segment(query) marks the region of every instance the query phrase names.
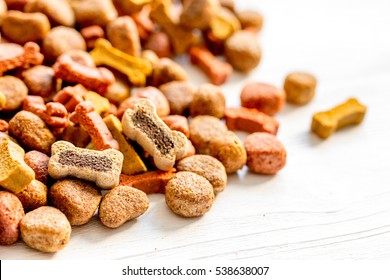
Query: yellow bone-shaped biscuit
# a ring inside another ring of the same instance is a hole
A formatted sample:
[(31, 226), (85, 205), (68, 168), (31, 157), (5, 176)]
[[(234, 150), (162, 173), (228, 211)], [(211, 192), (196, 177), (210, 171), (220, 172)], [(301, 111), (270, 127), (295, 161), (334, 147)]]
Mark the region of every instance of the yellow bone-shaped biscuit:
[(110, 42), (104, 39), (98, 39), (95, 44), (95, 47), (90, 53), (97, 66), (103, 64), (111, 67), (121, 72), (126, 75), (131, 83), (136, 86), (144, 86), (146, 82), (146, 77), (152, 74), (152, 64), (147, 60), (143, 58), (135, 57), (125, 53), (113, 47)]
[(6, 103), (6, 97), (4, 93), (0, 91), (0, 111), (5, 107)]
[(29, 185), (31, 181), (35, 179), (35, 174), (33, 170), (24, 162), (24, 156), (25, 152), (21, 147), (9, 139), (5, 138), (0, 138), (0, 186), (14, 193), (18, 193), (22, 191)]
[(168, 126), (157, 116), (155, 105), (148, 99), (141, 98), (135, 105), (134, 110), (128, 108), (125, 112), (122, 119), (123, 130), (125, 135), (139, 144), (152, 156), (157, 167), (158, 168), (165, 171), (169, 170), (174, 166), (176, 158), (180, 158), (184, 155), (187, 139), (185, 135), (180, 132), (170, 130)]
[(61, 179), (69, 176), (94, 182), (102, 189), (110, 189), (118, 185), (123, 161), (123, 157), (122, 153), (114, 149), (108, 149), (101, 151), (90, 150), (76, 147), (71, 143), (64, 141), (57, 141), (52, 146), (52, 155), (50, 159), (48, 169), (49, 175), (55, 179)]
[(119, 149), (122, 153), (124, 157), (122, 169), (122, 173), (127, 175), (131, 175), (148, 171), (145, 165), (130, 143), (128, 142), (123, 134), (123, 130), (122, 125), (119, 119), (111, 114), (103, 119), (103, 120), (107, 126), (111, 133), (114, 139), (118, 141), (119, 145)]
[(326, 138), (333, 134), (337, 130), (346, 126), (360, 123), (363, 121), (366, 111), (366, 106), (359, 103), (357, 99), (351, 98), (344, 103), (337, 106), (327, 111), (317, 113), (313, 116), (311, 128), (312, 132), (316, 133), (320, 138)]
[(95, 111), (100, 115), (103, 113), (107, 112), (110, 108), (110, 103), (108, 99), (95, 92), (91, 91), (89, 91), (83, 95), (84, 99), (85, 100), (91, 102), (94, 106), (95, 107)]

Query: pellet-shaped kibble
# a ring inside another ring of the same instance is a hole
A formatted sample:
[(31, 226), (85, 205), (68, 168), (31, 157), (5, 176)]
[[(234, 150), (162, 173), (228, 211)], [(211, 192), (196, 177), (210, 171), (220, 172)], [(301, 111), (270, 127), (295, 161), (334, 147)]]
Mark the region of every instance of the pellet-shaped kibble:
[(56, 182), (50, 189), (49, 195), (53, 206), (62, 211), (68, 219), (71, 225), (83, 225), (90, 221), (99, 206), (102, 196), (95, 186), (90, 183), (81, 180), (69, 179), (64, 179)]
[(177, 163), (176, 167), (178, 171), (187, 171), (195, 173), (207, 179), (211, 184), (213, 186), (214, 194), (221, 192), (226, 188), (227, 182), (227, 176), (226, 171), (224, 165), (220, 161), (213, 157), (206, 155), (195, 155), (184, 158)]
[(210, 84), (202, 84), (195, 93), (190, 107), (190, 113), (192, 118), (199, 115), (206, 115), (213, 116), (218, 118), (222, 118), (225, 114), (226, 101), (221, 89), (217, 86)]
[(50, 0), (35, 0), (33, 1), (29, 1), (24, 8), (24, 12), (30, 13), (35, 12), (41, 12), (47, 16), (52, 25), (57, 26), (55, 25), (73, 26), (75, 22), (75, 16), (69, 1), (65, 0), (58, 0), (54, 1)]
[(286, 165), (286, 151), (284, 147), (278, 139), (273, 135), (266, 133), (257, 132), (250, 135), (246, 138), (244, 143), (247, 154), (247, 165), (250, 170), (255, 173), (266, 174), (275, 174)]
[(99, 210), (99, 217), (102, 223), (106, 226), (112, 228), (118, 228), (126, 222), (130, 220), (134, 219), (145, 213), (149, 207), (149, 201), (145, 193), (139, 190), (129, 186), (123, 186), (123, 185), (114, 188), (107, 193), (104, 197), (100, 205)]
[(23, 191), (16, 194), (17, 198), (18, 197), (22, 204), (26, 212), (33, 210), (42, 206), (43, 206), (47, 205), (48, 199), (47, 200), (48, 193), (48, 189), (46, 185), (39, 181), (35, 180), (33, 180)]
[(20, 230), (23, 241), (31, 248), (44, 252), (56, 252), (64, 248), (70, 239), (71, 231), (71, 226), (65, 215), (59, 210), (50, 206), (43, 206), (26, 214), (20, 223)]
[(35, 175), (35, 179), (43, 183), (43, 184), (47, 184), (48, 182), (49, 177), (48, 170), (48, 165), (50, 158), (45, 154), (41, 152), (33, 150), (28, 152), (24, 155), (24, 160), (28, 166), (32, 168), (34, 171)]
[(185, 171), (176, 173), (174, 177), (169, 181), (166, 187), (165, 198), (168, 207), (176, 214), (185, 217), (197, 217), (203, 215), (210, 210), (214, 201), (214, 193), (213, 188), (209, 181), (203, 177), (192, 172), (186, 172)]
[(190, 106), (193, 100), (194, 95), (196, 90), (197, 90), (195, 86), (191, 83), (187, 81), (171, 81), (173, 82), (166, 83), (160, 86), (159, 88), (164, 95), (167, 99), (169, 103), (171, 114), (184, 115), (188, 115)]
[(284, 89), (286, 93), (286, 98), (287, 102), (295, 104), (300, 105), (306, 104), (312, 100), (315, 94), (315, 90), (317, 82), (315, 77), (309, 73), (299, 72), (293, 72), (286, 77), (284, 85)]
[(2, 111), (13, 111), (21, 107), (22, 103), (24, 99), (28, 93), (28, 89), (22, 80), (12, 76), (5, 76), (0, 78), (0, 90), (1, 94), (0, 95), (4, 96), (5, 101), (3, 106), (1, 106)]
[(21, 220), (25, 215), (22, 204), (17, 197), (13, 194), (9, 192), (5, 191), (0, 191), (0, 245), (8, 245), (12, 244), (16, 242), (19, 236), (19, 224)]
[(56, 83), (56, 79), (54, 77), (54, 70), (50, 67), (41, 65), (37, 65), (26, 70), (22, 73), (23, 80), (28, 88), (31, 95), (38, 95), (44, 98), (48, 98), (51, 94), (55, 92)]

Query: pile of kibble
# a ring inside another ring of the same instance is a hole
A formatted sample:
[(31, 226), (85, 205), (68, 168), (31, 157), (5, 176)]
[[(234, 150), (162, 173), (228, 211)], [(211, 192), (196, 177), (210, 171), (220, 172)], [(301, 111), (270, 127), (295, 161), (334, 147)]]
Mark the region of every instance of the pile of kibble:
[[(234, 173), (246, 165), (251, 172), (261, 174), (276, 174), (286, 164), (286, 150), (276, 137), (279, 123), (272, 117), (283, 108), (286, 101), (296, 104), (307, 104), (315, 95), (316, 79), (308, 73), (294, 72), (286, 77), (284, 89), (261, 82), (246, 84), (241, 93), (241, 107), (227, 108), (224, 95), (219, 86), (227, 81), (234, 70), (247, 73), (260, 65), (261, 51), (257, 37), (262, 28), (264, 18), (256, 11), (236, 11), (233, 1), (221, 0), (16, 0), (0, 0), (0, 231), (0, 245), (11, 245), (21, 238), (29, 247), (45, 252), (57, 252), (69, 242), (72, 227), (87, 224), (97, 211), (103, 226), (116, 228), (146, 212), (149, 206), (147, 194), (156, 193), (165, 194), (166, 205), (176, 214), (188, 218), (203, 215), (210, 210), (217, 194), (225, 189), (229, 174)], [(195, 85), (188, 81), (188, 75), (182, 66), (172, 59), (177, 55), (184, 55), (209, 78), (210, 83)], [(334, 126), (345, 125), (343, 109), (333, 114), (324, 112), (326, 120), (335, 116)], [(244, 143), (235, 135), (235, 129), (249, 133)], [(315, 129), (323, 129), (320, 115)]]

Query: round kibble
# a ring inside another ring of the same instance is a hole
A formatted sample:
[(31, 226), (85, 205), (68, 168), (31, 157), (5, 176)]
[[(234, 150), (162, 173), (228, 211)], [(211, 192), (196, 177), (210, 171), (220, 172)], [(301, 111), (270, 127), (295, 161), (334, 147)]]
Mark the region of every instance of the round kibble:
[(213, 188), (209, 181), (203, 177), (192, 172), (183, 172), (185, 171), (176, 173), (174, 177), (167, 183), (166, 188), (165, 197), (167, 205), (172, 211), (178, 215), (185, 217), (197, 217), (203, 215), (210, 210), (214, 201), (214, 193)]
[(24, 99), (28, 93), (28, 89), (22, 80), (12, 76), (4, 76), (0, 78), (0, 91), (5, 97), (5, 104), (2, 108), (2, 111), (13, 111), (21, 107), (22, 103)]
[(71, 179), (64, 179), (56, 182), (50, 189), (49, 196), (53, 206), (62, 211), (68, 219), (71, 225), (83, 225), (90, 221), (97, 209), (101, 201), (102, 197), (99, 191), (91, 184), (81, 180)]
[(237, 70), (243, 72), (248, 72), (254, 69), (260, 63), (261, 57), (262, 52), (258, 42), (254, 34), (248, 31), (237, 31), (230, 37), (225, 41), (225, 54), (228, 62)]
[(180, 16), (180, 24), (187, 27), (192, 29), (197, 28), (202, 29), (208, 29), (210, 22), (216, 14), (220, 6), (219, 0), (185, 0), (183, 6), (183, 11)]
[(106, 28), (107, 32), (107, 37), (111, 43), (113, 47), (114, 47), (130, 55), (135, 56), (140, 56), (141, 52), (141, 47), (140, 40), (138, 32), (137, 27), (133, 19), (129, 16), (124, 16), (116, 19), (112, 21), (108, 24)]
[(210, 141), (214, 138), (218, 136), (224, 135), (228, 130), (225, 124), (215, 117), (211, 116), (197, 116), (190, 121), (190, 139), (195, 148), (197, 153), (204, 154), (209, 154), (209, 147)]
[(48, 166), (50, 158), (45, 154), (41, 152), (33, 150), (28, 152), (24, 155), (24, 160), (27, 165), (32, 168), (35, 174), (35, 179), (43, 183), (43, 184), (47, 184), (49, 179), (48, 168)]
[(55, 92), (56, 83), (54, 76), (54, 71), (51, 67), (40, 65), (29, 68), (22, 73), (23, 80), (27, 87), (31, 95), (38, 95), (44, 98), (48, 97)]
[(144, 46), (145, 49), (154, 51), (158, 57), (162, 58), (163, 57), (172, 57), (173, 55), (173, 50), (169, 37), (166, 33), (162, 32), (153, 32), (148, 38), (148, 39)]
[(284, 90), (268, 84), (264, 83), (250, 83), (245, 86), (242, 90), (241, 95), (241, 103), (243, 107), (250, 108), (254, 108), (268, 115), (272, 116), (282, 110), (285, 104), (285, 94)]
[(195, 173), (207, 179), (211, 184), (213, 186), (214, 194), (221, 192), (226, 188), (227, 182), (227, 176), (225, 168), (222, 163), (215, 158), (207, 155), (193, 155), (183, 159), (178, 162), (176, 167), (178, 171), (187, 171)]
[(0, 245), (9, 245), (14, 243), (18, 240), (19, 234), (19, 224), (21, 220), (24, 216), (24, 212), (23, 207), (17, 196), (9, 192), (5, 191), (0, 191)]
[(53, 26), (61, 25), (68, 26), (73, 26), (75, 23), (75, 16), (70, 4), (67, 0), (55, 0), (57, 1), (49, 0), (35, 0), (33, 1), (29, 1), (24, 8), (24, 11), (28, 13), (40, 12), (46, 15)]
[(30, 247), (43, 252), (56, 252), (64, 248), (70, 239), (71, 231), (71, 226), (65, 215), (59, 210), (50, 206), (43, 206), (26, 214), (26, 216), (20, 221), (20, 230), (23, 241)]
[(243, 144), (236, 134), (230, 131), (216, 137), (212, 139), (209, 143), (209, 152), (208, 154), (218, 159), (224, 166), (228, 174), (236, 172), (244, 166), (247, 160), (246, 152)]
[(172, 60), (168, 58), (164, 57), (163, 59), (162, 57), (154, 67), (153, 75), (152, 80), (152, 85), (157, 86), (173, 81), (184, 81), (188, 79), (187, 74), (183, 67), (179, 64)]
[(226, 101), (221, 89), (217, 86), (210, 84), (202, 84), (199, 88), (195, 93), (190, 108), (190, 113), (192, 118), (199, 115), (206, 115), (213, 116), (217, 118), (221, 118), (225, 116)]
[(39, 207), (47, 205), (47, 199), (48, 189), (46, 185), (39, 181), (35, 180), (34, 180), (21, 192), (16, 194), (17, 196), (21, 202), (26, 212), (39, 208)]
[(32, 150), (36, 150), (46, 154), (50, 154), (51, 146), (55, 141), (56, 139), (46, 125), (44, 121), (34, 114), (30, 112), (26, 111), (20, 111), (10, 120), (9, 125), (9, 133), (20, 141), (23, 145)]
[(141, 90), (140, 90), (133, 94), (133, 97), (140, 98), (145, 98), (151, 100), (156, 107), (158, 117), (163, 117), (169, 115), (170, 113), (170, 109), (169, 104), (167, 99), (160, 90), (154, 87), (147, 87)]
[(250, 170), (255, 173), (266, 174), (275, 174), (285, 166), (286, 162), (286, 151), (284, 147), (277, 138), (273, 135), (266, 133), (257, 132), (250, 135), (245, 139), (244, 143), (247, 154), (247, 165)]
[(288, 75), (285, 80), (284, 87), (287, 102), (295, 104), (300, 105), (306, 104), (312, 100), (315, 94), (315, 90), (317, 82), (315, 77), (309, 73), (299, 72), (293, 72)]
[(260, 13), (256, 11), (247, 10), (245, 11), (241, 11), (237, 12), (237, 16), (241, 24), (242, 29), (250, 28), (254, 28), (257, 32), (261, 31), (261, 30), (263, 26), (263, 17)]
[(106, 226), (112, 228), (118, 228), (126, 222), (130, 220), (134, 219), (145, 213), (149, 207), (149, 201), (145, 193), (139, 190), (129, 186), (117, 186), (109, 191), (103, 198), (99, 208), (99, 217), (102, 223)]
[(75, 13), (76, 18), (76, 22), (82, 27), (94, 25), (98, 25), (104, 27), (110, 22), (116, 18), (118, 14), (111, 0), (89, 0), (87, 1), (71, 1), (76, 2), (74, 6), (73, 4), (73, 9)]
[(188, 115), (190, 106), (193, 100), (194, 95), (197, 88), (191, 83), (187, 81), (171, 81), (173, 82), (166, 83), (158, 87), (168, 100), (171, 112), (171, 114), (182, 115)]

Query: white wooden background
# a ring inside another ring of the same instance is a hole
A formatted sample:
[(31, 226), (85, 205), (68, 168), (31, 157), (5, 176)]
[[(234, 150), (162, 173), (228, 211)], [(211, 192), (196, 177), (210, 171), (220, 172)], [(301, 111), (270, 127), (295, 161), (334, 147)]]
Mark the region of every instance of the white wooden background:
[[(282, 86), (285, 75), (291, 70), (306, 70), (315, 74), (319, 81), (317, 95), (311, 103), (303, 107), (287, 106), (277, 117), (281, 124), (279, 137), (288, 150), (287, 165), (277, 176), (264, 176), (248, 174), (245, 169), (230, 177), (227, 189), (217, 197), (211, 211), (202, 218), (184, 219), (173, 214), (166, 206), (163, 195), (150, 195), (151, 206), (147, 213), (135, 221), (128, 223), (116, 230), (105, 228), (96, 217), (87, 225), (73, 228), (71, 240), (65, 249), (55, 254), (46, 254), (30, 249), (22, 241), (10, 247), (0, 247), (0, 259), (127, 259), (135, 260), (158, 259), (279, 259), (390, 259), (390, 174), (389, 154), (390, 134), (390, 5), (388, 0), (333, 0), (323, 1), (301, 0), (244, 1), (240, 0), (237, 7), (256, 9), (265, 14), (265, 26), (260, 38), (264, 53), (261, 66), (248, 76), (235, 74), (223, 88), (230, 105), (238, 105), (240, 89), (248, 81), (262, 81)], [(350, 98), (355, 97), (368, 106), (368, 113), (362, 125), (341, 131), (324, 142), (308, 132), (313, 112), (327, 109)], [(189, 66), (191, 77), (197, 83), (206, 81), (203, 75)]]

